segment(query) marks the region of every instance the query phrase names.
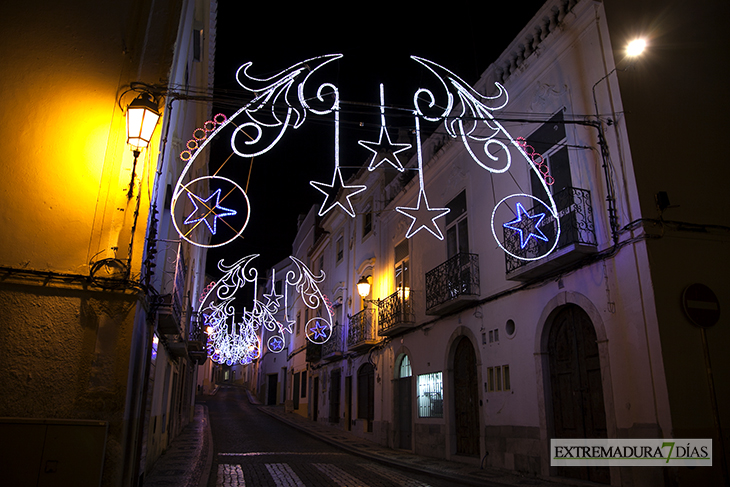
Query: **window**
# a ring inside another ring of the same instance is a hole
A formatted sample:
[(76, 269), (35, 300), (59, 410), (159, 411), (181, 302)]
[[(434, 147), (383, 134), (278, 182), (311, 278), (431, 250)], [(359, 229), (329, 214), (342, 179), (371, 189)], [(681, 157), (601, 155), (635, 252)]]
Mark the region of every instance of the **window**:
[(487, 384), (485, 384), (485, 390), (489, 392), (502, 391), (507, 391), (511, 390), (510, 370), (508, 365), (488, 367), (487, 372)]
[(439, 418), (443, 417), (443, 395), (442, 372), (426, 374), (418, 375), (418, 415), (422, 418)]
[(466, 198), (465, 191), (463, 191), (446, 205), (450, 210), (445, 217), (446, 227), (447, 257), (450, 258), (460, 253), (469, 253), (468, 232)]
[(296, 335), (298, 335), (300, 334), (301, 326), (301, 311), (298, 311), (296, 317)]
[(400, 364), (399, 371), (399, 378), (407, 378), (412, 376), (411, 366), (409, 357), (404, 354)]
[(193, 29), (193, 59), (196, 61), (201, 61), (202, 55), (203, 30), (197, 29)]
[[(563, 112), (560, 111), (528, 137), (526, 151), (537, 163), (541, 161), (545, 165), (549, 175), (554, 182), (549, 187), (553, 195), (565, 188), (572, 187), (572, 180), (571, 176)], [(545, 202), (548, 199), (540, 179), (534, 171), (530, 171), (532, 194)]]
[(370, 206), (368, 205), (364, 210), (362, 222), (362, 237), (363, 239), (371, 233), (372, 229), (372, 211)]
[(406, 239), (395, 247), (395, 284), (396, 288), (402, 288), (410, 290), (410, 284), (409, 253), (408, 240)]
[(341, 235), (337, 238), (336, 243), (336, 262), (339, 263), (343, 260), (344, 250), (344, 237)]

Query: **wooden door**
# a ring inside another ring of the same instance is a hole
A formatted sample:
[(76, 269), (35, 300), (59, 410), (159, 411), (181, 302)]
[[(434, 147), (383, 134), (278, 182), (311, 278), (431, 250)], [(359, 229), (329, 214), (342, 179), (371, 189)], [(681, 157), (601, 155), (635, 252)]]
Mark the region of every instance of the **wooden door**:
[(402, 449), (412, 449), (412, 377), (405, 377), (396, 380), (395, 384), (396, 394), (396, 423), (399, 437), (398, 442), (398, 447)]
[(267, 398), (266, 405), (276, 405), (277, 397), (278, 374), (267, 374), (268, 381), (267, 394)]
[(332, 423), (339, 423), (340, 405), (341, 383), (341, 371), (339, 368), (331, 371), (329, 391), (329, 421)]
[(352, 376), (346, 376), (345, 379), (345, 418), (346, 430), (349, 431), (351, 430), (352, 422)]
[(460, 455), (473, 456), (479, 456), (480, 451), (479, 444), (480, 433), (478, 387), (476, 355), (470, 340), (462, 338), (457, 345), (454, 356), (454, 400), (456, 440), (456, 453)]
[(314, 376), (313, 383), (313, 389), (311, 398), (312, 404), (312, 420), (317, 422), (318, 414), (319, 387), (319, 378)]
[[(554, 438), (607, 438), (606, 420), (599, 356), (596, 334), (589, 316), (578, 306), (569, 305), (559, 312), (552, 325), (549, 336), (550, 377), (552, 398)], [(558, 467), (558, 475), (603, 483), (610, 483), (609, 471), (608, 467), (589, 467)]]

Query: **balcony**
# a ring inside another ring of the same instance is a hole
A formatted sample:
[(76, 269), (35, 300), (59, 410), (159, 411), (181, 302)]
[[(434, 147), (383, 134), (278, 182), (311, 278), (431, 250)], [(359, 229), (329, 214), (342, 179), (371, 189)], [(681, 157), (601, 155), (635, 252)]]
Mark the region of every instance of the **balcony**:
[(348, 350), (355, 351), (368, 348), (378, 343), (379, 339), (376, 333), (376, 328), (373, 315), (372, 308), (367, 308), (350, 317), (347, 340)]
[(191, 314), (190, 326), (190, 330), (188, 338), (187, 347), (192, 359), (194, 360), (200, 355), (192, 355), (198, 352), (204, 352), (207, 341), (207, 336), (204, 332), (203, 328), (204, 324), (204, 320), (202, 320), (199, 313), (196, 312)]
[(396, 292), (378, 303), (378, 312), (379, 336), (390, 336), (409, 328), (415, 326), (415, 316), (413, 311), (412, 298), (408, 288), (399, 288)]
[(479, 259), (477, 254), (459, 253), (442, 264), (427, 273), (425, 277), (426, 285), (426, 315), (443, 315), (462, 308), (479, 299), (480, 291)]
[[(544, 258), (530, 261), (522, 260), (506, 254), (506, 269), (507, 279), (525, 281), (567, 266), (596, 251), (597, 243), (589, 190), (574, 188), (566, 188), (554, 195), (560, 223), (560, 234), (556, 248)], [(535, 257), (546, 252), (554, 239), (556, 231), (555, 219), (547, 214), (541, 224), (540, 228), (548, 239), (548, 243), (537, 239), (530, 239), (524, 248), (520, 248), (519, 233), (505, 228), (504, 245), (509, 251), (530, 257)], [(535, 214), (534, 208), (527, 213)]]
[(341, 325), (335, 325), (332, 329), (332, 333), (330, 337), (326, 342), (322, 344), (321, 356), (322, 360), (329, 361), (335, 360), (343, 356), (342, 336)]
[(158, 325), (158, 330), (161, 334), (168, 335), (182, 335), (181, 323), (182, 317), (182, 303), (178, 293), (171, 293), (158, 296), (154, 302), (157, 307)]
[(307, 340), (306, 345), (306, 356), (305, 358), (306, 362), (315, 363), (320, 361), (322, 357), (322, 345), (313, 343)]

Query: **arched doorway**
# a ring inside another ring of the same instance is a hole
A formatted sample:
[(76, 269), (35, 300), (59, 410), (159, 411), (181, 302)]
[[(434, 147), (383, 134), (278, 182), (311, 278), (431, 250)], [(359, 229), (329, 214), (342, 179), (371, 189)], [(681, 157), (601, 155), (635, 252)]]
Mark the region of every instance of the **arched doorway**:
[(396, 375), (394, 383), (394, 410), (395, 416), (394, 420), (397, 434), (396, 442), (398, 448), (411, 450), (412, 446), (412, 374), (410, 360), (407, 354), (402, 354), (397, 362)]
[[(606, 418), (599, 355), (596, 332), (588, 314), (577, 305), (569, 304), (559, 310), (552, 323), (549, 333), (548, 342), (550, 381), (553, 416), (552, 438), (607, 438)], [(558, 475), (603, 483), (610, 483), (609, 467), (589, 467), (558, 467)]]
[(454, 402), (456, 445), (456, 455), (479, 456), (480, 451), (479, 444), (480, 431), (477, 365), (476, 355), (472, 344), (468, 338), (462, 337), (456, 345), (454, 356), (453, 372), (454, 382)]

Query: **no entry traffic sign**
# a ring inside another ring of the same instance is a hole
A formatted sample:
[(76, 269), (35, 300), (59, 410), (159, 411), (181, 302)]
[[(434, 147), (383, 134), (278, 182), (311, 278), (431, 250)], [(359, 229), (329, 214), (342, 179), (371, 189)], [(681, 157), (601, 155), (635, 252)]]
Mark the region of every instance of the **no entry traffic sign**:
[(702, 327), (710, 327), (718, 322), (720, 315), (720, 304), (718, 299), (714, 292), (706, 285), (695, 283), (685, 288), (682, 297), (682, 302), (683, 308), (687, 316), (693, 324)]

